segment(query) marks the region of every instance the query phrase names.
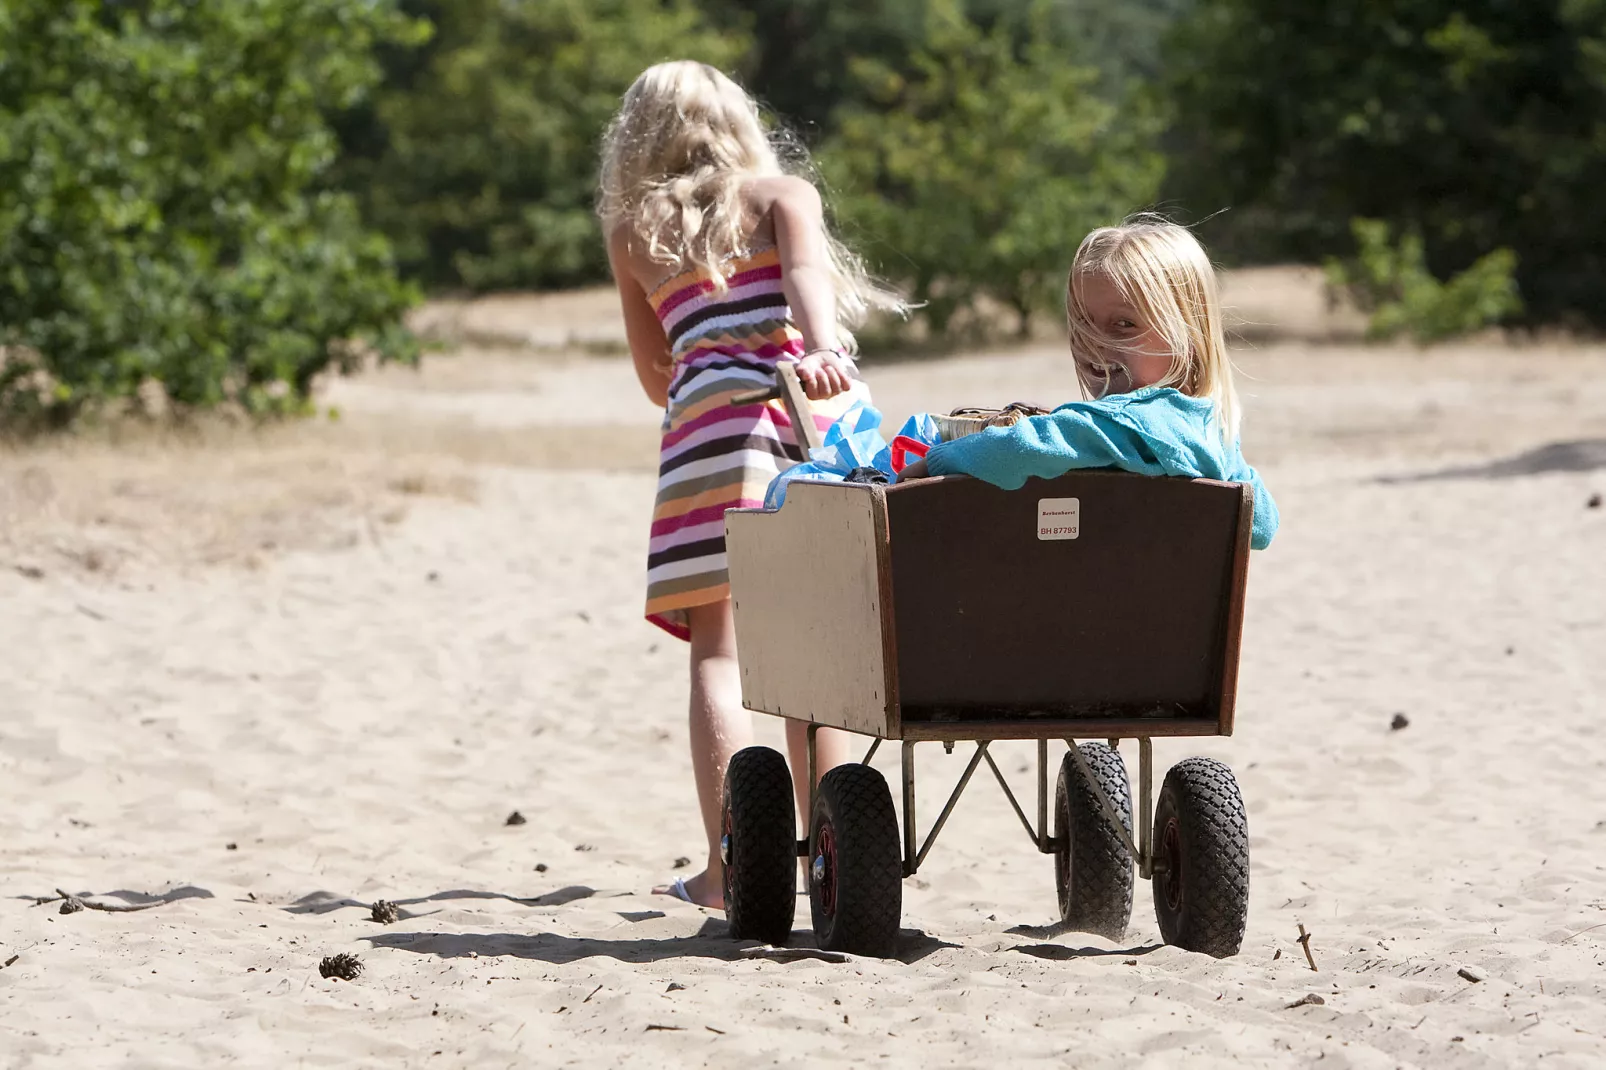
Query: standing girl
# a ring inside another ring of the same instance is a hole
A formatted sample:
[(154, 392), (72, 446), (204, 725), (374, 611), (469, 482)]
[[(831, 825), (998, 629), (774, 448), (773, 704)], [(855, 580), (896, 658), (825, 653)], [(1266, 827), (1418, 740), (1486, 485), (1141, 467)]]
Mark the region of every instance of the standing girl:
[[(820, 194), (808, 179), (806, 157), (766, 132), (756, 103), (728, 77), (706, 64), (681, 60), (648, 68), (629, 89), (603, 143), (599, 209), (635, 369), (648, 398), (665, 407), (659, 481), (648, 555), (647, 619), (690, 643), (692, 763), (708, 845), (707, 867), (697, 876), (655, 889), (705, 906), (723, 907), (718, 842), (723, 775), (731, 755), (751, 742), (753, 722), (741, 705), (722, 519), (725, 509), (760, 506), (772, 477), (804, 456), (781, 402), (732, 407), (733, 395), (772, 384), (777, 362), (793, 360), (822, 430), (856, 400), (869, 398), (850, 357), (853, 340), (847, 329), (874, 309), (901, 310), (898, 297), (875, 283), (825, 226)], [(846, 760), (846, 734), (821, 730), (817, 739), (819, 772)], [(787, 722), (793, 770), (803, 770), (804, 725)], [(797, 782), (800, 812), (806, 805), (808, 784)]]

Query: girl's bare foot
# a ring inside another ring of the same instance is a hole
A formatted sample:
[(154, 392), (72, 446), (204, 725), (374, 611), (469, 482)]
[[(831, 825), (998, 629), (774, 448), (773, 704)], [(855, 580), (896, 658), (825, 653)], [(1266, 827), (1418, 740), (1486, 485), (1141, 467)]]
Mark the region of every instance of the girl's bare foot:
[(705, 907), (722, 910), (724, 906), (722, 882), (721, 878), (711, 877), (709, 871), (706, 870), (688, 879), (679, 879), (668, 884), (656, 886), (652, 890), (654, 894), (667, 895)]

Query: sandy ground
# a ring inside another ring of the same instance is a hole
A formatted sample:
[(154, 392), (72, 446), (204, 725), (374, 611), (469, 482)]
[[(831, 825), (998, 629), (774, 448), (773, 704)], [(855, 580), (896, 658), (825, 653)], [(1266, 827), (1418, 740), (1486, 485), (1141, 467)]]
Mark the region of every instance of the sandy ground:
[[(906, 894), (899, 961), (744, 961), (721, 916), (646, 893), (702, 847), (684, 739), (684, 648), (640, 620), (657, 419), (620, 358), (482, 347), (332, 387), (341, 419), (263, 433), (215, 430), (190, 440), (133, 432), (0, 454), (0, 1068), (57, 1067), (1009, 1065), (1426, 1067), (1601, 1066), (1606, 1056), (1606, 513), (1586, 503), (1606, 489), (1606, 349), (1577, 346), (1370, 350), (1284, 338), (1244, 350), (1247, 444), (1282, 506), (1283, 532), (1253, 564), (1236, 737), (1156, 743), (1161, 768), (1194, 751), (1230, 761), (1249, 801), (1254, 863), (1249, 937), (1239, 957), (1220, 962), (1160, 945), (1145, 884), (1124, 941), (1055, 932), (1052, 866), (1026, 841), (996, 786), (977, 782)], [(1047, 348), (868, 367), (889, 420), (921, 408), (1070, 396), (1064, 357)], [(562, 302), (494, 309), (526, 338), (607, 340), (607, 304), (591, 294), (571, 329)], [(944, 795), (966, 756), (922, 748), (922, 798)], [(56, 888), (147, 911), (58, 913)], [(367, 968), (354, 983), (319, 978), (320, 958), (354, 952)], [(402, 907), (395, 925), (370, 921), (368, 904), (383, 897)], [(1013, 744), (1002, 767), (1025, 789), (1026, 746)], [(1314, 973), (1295, 942), (1299, 924), (1313, 933)]]

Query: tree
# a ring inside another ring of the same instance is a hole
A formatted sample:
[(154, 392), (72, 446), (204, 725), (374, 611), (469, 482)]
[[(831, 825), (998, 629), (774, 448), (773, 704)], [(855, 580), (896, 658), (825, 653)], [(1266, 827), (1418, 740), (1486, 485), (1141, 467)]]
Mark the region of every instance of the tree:
[[(852, 4), (833, 0), (700, 0), (700, 5), (717, 24), (741, 26), (752, 38), (752, 46), (738, 66), (744, 82), (760, 99), (807, 140), (820, 143), (834, 132), (834, 114), (841, 108), (866, 103), (863, 83), (853, 72), (854, 63), (870, 59), (897, 69), (926, 45), (933, 20), (930, 0), (861, 0)], [(1158, 74), (1164, 30), (1193, 0), (1129, 0), (1118, 4), (1089, 0), (962, 0), (961, 12), (983, 31), (1008, 26), (1018, 45), (1045, 32), (1069, 64), (1097, 68), (1104, 77), (1104, 88), (1112, 91)]]
[(412, 354), (400, 318), (414, 294), (395, 279), (386, 242), (362, 229), (352, 200), (319, 186), (334, 149), (320, 109), (329, 101), (353, 103), (379, 78), (370, 53), (377, 42), (414, 40), (419, 31), (383, 0), (210, 0), (205, 5), (176, 0), (4, 0), (0, 16), (0, 405), (64, 423), (92, 402), (130, 397), (149, 381), (159, 382), (175, 405), (190, 407), (233, 401), (259, 412), (303, 407), (315, 376), (332, 364), (351, 366), (370, 345), (385, 357)]
[(1380, 220), (1398, 233), (1421, 234), (1427, 268), (1444, 280), (1501, 247), (1513, 250), (1526, 309), (1532, 319), (1578, 318), (1606, 324), (1606, 138), (1606, 3), (1601, 0), (1420, 0), (1406, 5), (1340, 0), (1314, 6), (1266, 0), (1198, 0), (1196, 11), (1178, 26), (1170, 47), (1175, 138), (1172, 191), (1196, 212), (1233, 209), (1216, 229), (1241, 255), (1264, 259), (1287, 256), (1306, 261), (1352, 249), (1351, 224), (1356, 217)]
[(430, 286), (475, 289), (568, 286), (606, 277), (605, 249), (593, 214), (600, 136), (626, 88), (645, 67), (664, 59), (691, 58), (728, 67), (746, 44), (741, 38), (708, 29), (698, 11), (683, 0), (430, 0), (412, 0), (408, 9), (434, 22), (435, 37), (423, 51), (392, 53), (386, 60), (391, 79), (371, 107), (339, 118), (346, 153), (341, 182), (363, 199), (366, 217), (394, 240), (403, 268)]
[(1156, 125), (1138, 109), (1124, 113), (1091, 91), (1098, 73), (1065, 64), (1041, 20), (1020, 46), (1007, 25), (983, 32), (952, 4), (936, 4), (926, 44), (910, 58), (906, 73), (885, 63), (862, 59), (853, 66), (869, 104), (845, 108), (838, 116), (839, 132), (822, 153), (823, 168), (840, 190), (839, 213), (857, 233), (874, 237), (867, 250), (892, 278), (907, 279), (935, 332), (946, 331), (955, 313), (976, 310), (979, 299), (992, 298), (1014, 309), (1022, 334), (1034, 310), (1057, 305), (1073, 252), (1090, 228), (1114, 222), (1151, 201), (1163, 166), (1151, 142)]
[[(1101, 73), (1101, 91), (1113, 94), (1132, 86), (1156, 80), (1163, 70), (1162, 45), (1169, 27), (1194, 4), (1194, 0), (1124, 0), (1118, 4), (1102, 0), (1054, 0), (1046, 5), (1033, 0), (967, 0), (966, 7), (971, 19), (986, 29), (1000, 23), (1030, 30), (1036, 22), (1072, 64), (1096, 68)], [(1042, 12), (1034, 19), (1034, 11)]]
[(834, 130), (834, 114), (842, 107), (863, 101), (864, 86), (852, 69), (856, 62), (871, 60), (898, 68), (925, 43), (930, 0), (864, 0), (848, 4), (837, 0), (701, 0), (701, 6), (716, 24), (741, 27), (752, 42), (736, 68), (746, 87), (807, 142), (820, 143)]
[(1326, 270), (1331, 291), (1347, 294), (1369, 317), (1368, 338), (1384, 341), (1409, 332), (1420, 345), (1473, 333), (1518, 313), (1523, 308), (1514, 281), (1515, 255), (1508, 249), (1496, 249), (1450, 279), (1442, 282), (1427, 272), (1421, 237), (1411, 232), (1394, 241), (1386, 222), (1356, 219), (1352, 227), (1359, 252), (1352, 260), (1329, 259)]

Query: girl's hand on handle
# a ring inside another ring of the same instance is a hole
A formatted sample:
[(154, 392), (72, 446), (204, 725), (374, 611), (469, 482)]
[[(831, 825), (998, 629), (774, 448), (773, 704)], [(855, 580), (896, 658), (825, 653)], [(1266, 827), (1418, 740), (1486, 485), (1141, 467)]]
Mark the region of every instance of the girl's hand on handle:
[(852, 363), (840, 354), (832, 351), (821, 350), (808, 354), (797, 362), (796, 371), (808, 398), (812, 400), (823, 400), (851, 389), (854, 381)]

